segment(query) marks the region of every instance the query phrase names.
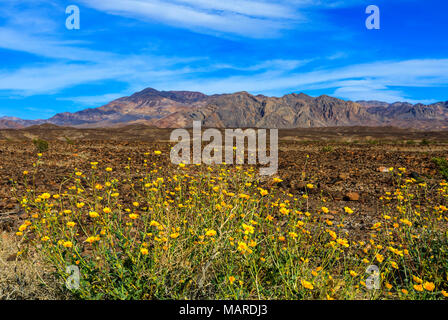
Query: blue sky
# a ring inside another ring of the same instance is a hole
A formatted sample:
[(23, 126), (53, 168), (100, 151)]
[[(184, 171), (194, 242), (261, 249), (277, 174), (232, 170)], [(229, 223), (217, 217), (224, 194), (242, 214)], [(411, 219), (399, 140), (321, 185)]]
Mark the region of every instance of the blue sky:
[[(150, 87), (160, 90), (194, 90), (209, 94), (247, 91), (251, 93), (278, 96), (293, 92), (303, 92), (314, 96), (325, 94), (351, 100), (372, 99), (390, 102), (403, 101), (428, 103), (448, 100), (448, 2), (440, 0), (345, 0), (328, 1), (312, 0), (166, 0), (1, 0), (0, 5), (0, 116), (15, 116), (28, 119), (47, 118), (58, 112), (81, 110), (90, 107), (98, 107), (114, 99)], [(366, 7), (371, 4), (378, 5), (381, 13), (381, 30), (369, 30), (365, 27)], [(65, 10), (68, 5), (77, 5), (80, 10), (80, 30), (68, 30), (65, 25), (66, 16)]]

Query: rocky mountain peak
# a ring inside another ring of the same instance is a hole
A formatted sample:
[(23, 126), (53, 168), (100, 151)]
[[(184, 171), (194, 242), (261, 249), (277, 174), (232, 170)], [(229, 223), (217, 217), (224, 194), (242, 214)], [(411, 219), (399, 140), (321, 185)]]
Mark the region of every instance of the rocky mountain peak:
[(25, 120), (9, 117), (0, 117), (0, 128), (19, 128), (46, 123), (62, 126), (87, 127), (106, 127), (130, 125), (145, 125), (161, 127), (191, 127), (193, 120), (201, 121), (203, 125), (210, 127), (252, 127), (275, 128), (298, 128), (344, 126), (391, 126), (421, 128), (448, 128), (448, 101), (427, 105), (402, 102), (388, 103), (377, 101), (347, 101), (326, 95), (315, 97), (302, 93), (287, 94), (282, 97), (270, 97), (263, 95), (253, 95), (244, 90), (231, 94), (216, 94), (210, 96), (199, 92), (183, 91), (159, 91), (150, 87), (129, 96), (117, 99), (101, 107), (86, 109), (74, 113), (66, 112), (60, 113), (47, 120)]

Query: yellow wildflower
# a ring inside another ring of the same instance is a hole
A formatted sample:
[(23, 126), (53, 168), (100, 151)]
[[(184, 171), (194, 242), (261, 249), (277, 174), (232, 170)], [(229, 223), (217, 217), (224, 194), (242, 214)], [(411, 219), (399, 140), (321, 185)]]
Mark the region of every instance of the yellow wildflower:
[(71, 248), (73, 246), (72, 242), (68, 241), (64, 241), (63, 244), (63, 246), (67, 248)]
[(94, 211), (90, 211), (89, 214), (89, 215), (91, 218), (95, 218), (99, 216), (99, 214), (98, 213)]
[(306, 288), (306, 289), (313, 290), (314, 288), (314, 287), (311, 282), (305, 280), (301, 280), (301, 282), (302, 286)]
[(209, 230), (204, 234), (207, 236), (212, 237), (216, 235), (218, 233), (214, 230)]
[(138, 214), (134, 213), (130, 214), (129, 213), (129, 218), (133, 220), (137, 219), (139, 216)]
[(423, 288), (428, 291), (433, 291), (435, 288), (435, 284), (432, 282), (426, 282), (423, 284)]

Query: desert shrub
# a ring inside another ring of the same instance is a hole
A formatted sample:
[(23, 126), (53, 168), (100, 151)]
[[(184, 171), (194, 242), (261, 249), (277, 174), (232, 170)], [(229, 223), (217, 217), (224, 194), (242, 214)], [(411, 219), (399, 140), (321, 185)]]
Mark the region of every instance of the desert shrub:
[(49, 145), (49, 143), (45, 140), (41, 139), (37, 138), (39, 139), (33, 139), (33, 143), (38, 152), (41, 153), (48, 151)]
[(430, 143), (431, 142), (425, 139), (423, 139), (420, 143), (420, 145), (424, 146), (428, 146)]
[(335, 149), (331, 146), (325, 146), (320, 150), (323, 152), (333, 152), (334, 150)]
[(448, 162), (446, 159), (442, 158), (433, 158), (432, 161), (438, 168), (439, 172), (444, 176), (444, 178), (448, 179)]
[(74, 141), (68, 137), (66, 136), (64, 136), (64, 138), (67, 144), (68, 143), (70, 145), (74, 145), (75, 143), (75, 141)]
[(367, 144), (374, 145), (378, 145), (380, 144), (380, 140), (370, 139), (368, 139), (366, 140)]

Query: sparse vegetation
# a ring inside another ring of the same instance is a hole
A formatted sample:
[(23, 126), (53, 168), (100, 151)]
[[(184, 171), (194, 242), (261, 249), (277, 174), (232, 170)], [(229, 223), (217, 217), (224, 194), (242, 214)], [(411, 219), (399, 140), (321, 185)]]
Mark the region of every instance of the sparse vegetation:
[(331, 146), (325, 146), (322, 148), (322, 152), (328, 153), (329, 152), (333, 152), (334, 150), (335, 149)]
[(49, 145), (49, 143), (45, 140), (41, 139), (37, 138), (39, 139), (33, 139), (33, 143), (39, 153), (42, 153), (48, 151)]
[(73, 140), (66, 136), (64, 136), (66, 142), (70, 145), (74, 145), (75, 144), (75, 140), (74, 142)]
[(374, 145), (379, 145), (380, 143), (380, 141), (378, 140), (372, 139), (368, 139), (366, 140), (367, 144)]
[(437, 166), (440, 173), (441, 174), (443, 175), (445, 179), (448, 179), (448, 163), (447, 159), (443, 158), (433, 158), (432, 161)]

